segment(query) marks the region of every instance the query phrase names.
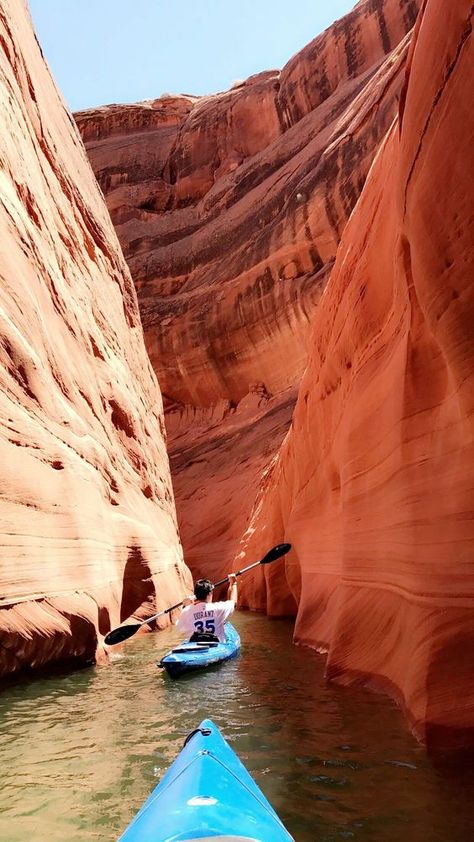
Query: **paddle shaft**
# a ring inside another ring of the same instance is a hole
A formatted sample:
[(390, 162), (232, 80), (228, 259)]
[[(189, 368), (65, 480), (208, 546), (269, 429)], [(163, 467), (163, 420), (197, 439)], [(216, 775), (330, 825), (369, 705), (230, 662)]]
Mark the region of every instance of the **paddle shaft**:
[(163, 610), (140, 622), (138, 625), (143, 625), (149, 623), (154, 620), (169, 613), (183, 605), (183, 601), (178, 603), (164, 610)]
[[(183, 605), (183, 601), (182, 601), (174, 605), (153, 615), (145, 620), (141, 621), (138, 625), (143, 625), (148, 623), (168, 613), (169, 613)], [(261, 564), (261, 561), (257, 561), (239, 571), (234, 574), (236, 577), (241, 575), (251, 569)], [(221, 580), (220, 580), (214, 584), (214, 588), (223, 584), (229, 581), (229, 576), (228, 576)]]
[[(234, 575), (237, 577), (241, 575), (251, 569), (261, 564), (261, 561), (257, 561), (239, 571), (237, 571)], [(219, 582), (214, 583), (214, 588), (223, 584), (229, 581), (229, 575), (223, 579), (218, 581)]]

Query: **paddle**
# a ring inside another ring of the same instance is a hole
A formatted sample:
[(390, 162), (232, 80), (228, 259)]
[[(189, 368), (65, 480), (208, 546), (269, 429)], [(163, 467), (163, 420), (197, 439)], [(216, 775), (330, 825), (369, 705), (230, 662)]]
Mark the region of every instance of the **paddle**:
[[(166, 609), (161, 611), (144, 620), (137, 623), (124, 625), (112, 630), (105, 636), (104, 641), (107, 645), (114, 645), (124, 641), (134, 635), (140, 627), (182, 606), (182, 601)], [(291, 544), (287, 543), (283, 543), (275, 546), (259, 561), (255, 562), (239, 571), (233, 575), (238, 576), (261, 564), (268, 564), (288, 553), (291, 548)], [(214, 584), (214, 588), (229, 581), (228, 576)]]

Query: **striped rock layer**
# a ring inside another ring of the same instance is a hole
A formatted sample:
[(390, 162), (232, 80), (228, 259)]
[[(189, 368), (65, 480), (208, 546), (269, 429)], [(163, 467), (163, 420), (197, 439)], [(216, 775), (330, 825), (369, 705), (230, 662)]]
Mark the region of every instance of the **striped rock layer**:
[(379, 152), (356, 208), (342, 236), (335, 265), (313, 321), (308, 368), (302, 381), (291, 430), (260, 489), (239, 566), (284, 537), (294, 545), (291, 557), (243, 581), (243, 604), (278, 614), (293, 608), (297, 613), (295, 640), (327, 651), (327, 675), (345, 684), (364, 681), (387, 690), (404, 705), (416, 735), (430, 747), (461, 748), (474, 745), (474, 687), (472, 666), (474, 646), (474, 497), (472, 475), (474, 452), (474, 189), (471, 177), (474, 124), (471, 95), (474, 89), (473, 8), (471, 0), (426, 0), (412, 42), (398, 116)]
[(158, 590), (162, 607), (183, 594), (187, 571), (182, 560), (166, 449), (161, 394), (145, 349), (134, 286), (72, 117), (67, 112), (42, 57), (24, 0), (0, 0), (0, 463), (0, 675), (65, 659), (93, 659), (101, 636), (136, 610), (149, 611)]
[(409, 40), (419, 6), (418, 0), (365, 0), (291, 59), (282, 70), (259, 73), (222, 94), (206, 97), (168, 96), (135, 105), (104, 106), (75, 115), (94, 170), (105, 197), (137, 290), (147, 347), (164, 395), (172, 472), (185, 557), (194, 572), (217, 577), (232, 560), (248, 518), (259, 480), (287, 431), (306, 360), (310, 324), (334, 260), (340, 238), (361, 191), (373, 158), (395, 115), (403, 78)]

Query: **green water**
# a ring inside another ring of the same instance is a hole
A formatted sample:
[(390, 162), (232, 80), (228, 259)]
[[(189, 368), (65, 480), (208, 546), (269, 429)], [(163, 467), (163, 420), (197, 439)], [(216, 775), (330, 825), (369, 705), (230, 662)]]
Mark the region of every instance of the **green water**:
[(387, 842), (467, 842), (474, 839), (474, 776), (471, 769), (442, 770), (431, 763), (409, 734), (399, 710), (386, 698), (361, 689), (342, 689), (324, 682), (322, 657), (291, 645), (291, 624), (242, 613), (235, 620), (244, 644), (241, 657), (212, 671), (173, 681), (156, 668), (156, 661), (177, 637), (172, 631), (129, 640), (110, 667), (94, 668), (8, 685), (0, 695), (0, 842), (114, 842), (180, 749), (185, 735), (205, 717), (214, 718), (298, 842), (345, 840)]

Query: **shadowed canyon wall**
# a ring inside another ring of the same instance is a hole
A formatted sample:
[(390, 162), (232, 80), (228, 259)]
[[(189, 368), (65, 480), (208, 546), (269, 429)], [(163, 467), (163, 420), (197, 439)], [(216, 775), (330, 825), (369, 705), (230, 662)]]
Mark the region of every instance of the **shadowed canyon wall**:
[(182, 558), (165, 446), (161, 394), (145, 350), (135, 290), (75, 124), (63, 104), (43, 61), (24, 0), (0, 0), (0, 459), (2, 467), (0, 482), (0, 675), (55, 660), (93, 658), (101, 636), (136, 610), (147, 611), (159, 589), (159, 604), (163, 607), (182, 595), (187, 574)]
[(147, 347), (164, 394), (172, 472), (185, 557), (194, 572), (219, 577), (230, 564), (247, 523), (259, 480), (287, 431), (306, 360), (310, 324), (333, 262), (342, 232), (358, 198), (375, 153), (395, 115), (412, 27), (419, 7), (417, 0), (365, 0), (291, 59), (282, 71), (262, 72), (218, 95), (205, 97), (168, 96), (136, 105), (112, 105), (79, 113), (76, 118), (94, 170), (104, 194), (137, 289)]
[(432, 747), (474, 746), (474, 687), (472, 665), (474, 642), (473, 490), (474, 424), (474, 193), (472, 180), (474, 60), (472, 29), (474, 8), (469, 0), (428, 0), (415, 30), (398, 117), (376, 159), (357, 206), (343, 234), (334, 268), (313, 321), (309, 363), (303, 378), (290, 432), (262, 484), (238, 566), (252, 559), (283, 537), (295, 547), (286, 563), (260, 569), (242, 582), (243, 604), (278, 614), (286, 611), (289, 599), (298, 603), (295, 640), (327, 651), (327, 675), (343, 683), (368, 682), (388, 690), (404, 705), (416, 735)]

